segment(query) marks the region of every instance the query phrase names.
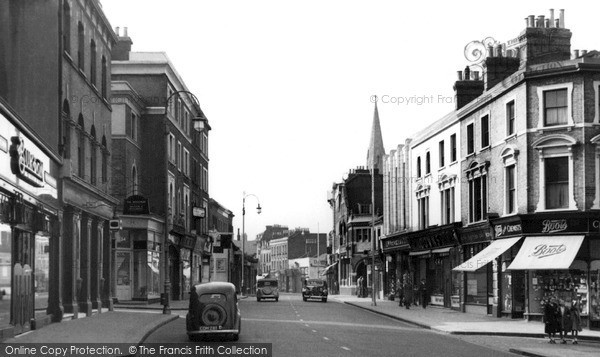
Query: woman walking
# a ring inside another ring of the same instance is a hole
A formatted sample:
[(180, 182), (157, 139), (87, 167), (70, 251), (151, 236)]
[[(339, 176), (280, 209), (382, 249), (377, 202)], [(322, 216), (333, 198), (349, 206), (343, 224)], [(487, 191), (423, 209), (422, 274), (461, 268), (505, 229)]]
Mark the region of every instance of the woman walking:
[(570, 308), (566, 307), (564, 302), (565, 301), (561, 299), (559, 303), (560, 328), (561, 344), (567, 344), (566, 338), (568, 334), (572, 329), (572, 325), (571, 314)]
[(581, 312), (578, 301), (573, 301), (573, 303), (570, 309), (571, 324), (571, 328), (573, 340), (573, 344), (578, 344), (577, 338), (579, 333), (577, 332), (582, 331), (581, 316)]

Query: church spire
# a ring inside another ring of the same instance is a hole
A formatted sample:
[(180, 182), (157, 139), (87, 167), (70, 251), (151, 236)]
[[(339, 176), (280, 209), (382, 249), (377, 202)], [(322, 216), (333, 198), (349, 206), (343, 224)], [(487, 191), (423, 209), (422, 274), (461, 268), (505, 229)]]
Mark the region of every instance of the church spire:
[(378, 169), (380, 173), (383, 167), (383, 157), (385, 154), (380, 124), (378, 111), (377, 104), (377, 97), (374, 97), (375, 99), (374, 113), (372, 126), (371, 137), (370, 143), (367, 155), (367, 166), (369, 169), (373, 168)]

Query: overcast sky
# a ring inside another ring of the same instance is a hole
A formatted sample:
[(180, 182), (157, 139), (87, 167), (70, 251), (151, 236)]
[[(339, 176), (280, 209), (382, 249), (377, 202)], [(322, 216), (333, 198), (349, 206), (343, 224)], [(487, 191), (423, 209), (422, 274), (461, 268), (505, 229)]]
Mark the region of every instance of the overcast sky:
[(572, 32), (572, 49), (599, 49), (598, 20), (600, 5), (596, 2), (567, 3), (552, 1), (452, 2), (412, 1), (294, 1), (102, 0), (104, 11), (113, 27), (128, 27), (134, 51), (164, 51), (200, 103), (211, 124), (209, 156), (210, 196), (235, 213), (234, 230), (242, 226), (242, 199), (244, 191), (258, 196), (264, 211), (256, 215), (256, 198), (246, 199), (246, 232), (251, 240), (268, 225), (279, 224), (295, 227), (309, 227), (312, 232), (328, 232), (332, 227), (332, 214), (327, 201), (327, 193), (335, 182), (341, 182), (350, 169), (365, 165), (373, 114), (372, 94), (380, 96), (379, 111), (386, 153), (412, 134), (454, 109), (452, 88), (457, 72), (467, 65), (463, 50), (470, 41), (492, 37), (501, 43), (514, 38), (525, 28), (525, 16), (549, 15), (549, 8), (565, 9), (565, 24)]

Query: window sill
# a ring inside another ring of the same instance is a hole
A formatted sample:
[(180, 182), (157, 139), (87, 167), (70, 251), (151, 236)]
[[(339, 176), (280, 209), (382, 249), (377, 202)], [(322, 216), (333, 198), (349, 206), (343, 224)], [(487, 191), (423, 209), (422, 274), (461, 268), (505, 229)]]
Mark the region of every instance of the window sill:
[(546, 126), (538, 127), (537, 130), (538, 132), (542, 133), (545, 131), (551, 131), (562, 130), (566, 129), (568, 131), (572, 131), (574, 127), (574, 124), (563, 124), (561, 125), (550, 126)]
[(479, 151), (479, 153), (486, 152), (484, 151), (489, 151), (491, 150), (491, 146), (490, 145), (486, 145), (488, 146), (482, 147)]
[(474, 157), (476, 155), (475, 152), (470, 152), (472, 153), (468, 153), (465, 157), (465, 159), (469, 159), (470, 157)]
[(446, 165), (442, 166), (438, 168), (438, 172), (443, 170), (446, 169), (446, 166), (444, 166)]
[(565, 208), (547, 209), (539, 209), (535, 210), (536, 214), (538, 212), (553, 212), (570, 211), (576, 211), (579, 209), (575, 208), (567, 207), (569, 208)]
[(458, 162), (458, 160), (456, 160), (452, 162), (447, 166), (451, 167), (457, 164)]
[(518, 134), (514, 133), (509, 135), (503, 140), (506, 142), (511, 141), (515, 139), (516, 139), (517, 135)]

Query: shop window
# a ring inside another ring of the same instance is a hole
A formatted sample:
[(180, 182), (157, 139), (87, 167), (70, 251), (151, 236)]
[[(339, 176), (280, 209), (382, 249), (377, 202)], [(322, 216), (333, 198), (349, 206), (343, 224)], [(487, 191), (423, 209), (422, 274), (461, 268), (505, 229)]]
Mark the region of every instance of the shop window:
[[(469, 304), (482, 305), (488, 305), (488, 299), (489, 283), (491, 279), (491, 264), (487, 264), (486, 266), (473, 272), (467, 272), (465, 277), (466, 281), (466, 297), (465, 302)], [(471, 258), (485, 248), (486, 244), (478, 244), (472, 246), (465, 250), (465, 261)]]
[(11, 283), (12, 279), (11, 268), (13, 263), (12, 258), (12, 244), (11, 227), (8, 225), (0, 223), (0, 299), (0, 328), (8, 326), (10, 322), (11, 294)]

